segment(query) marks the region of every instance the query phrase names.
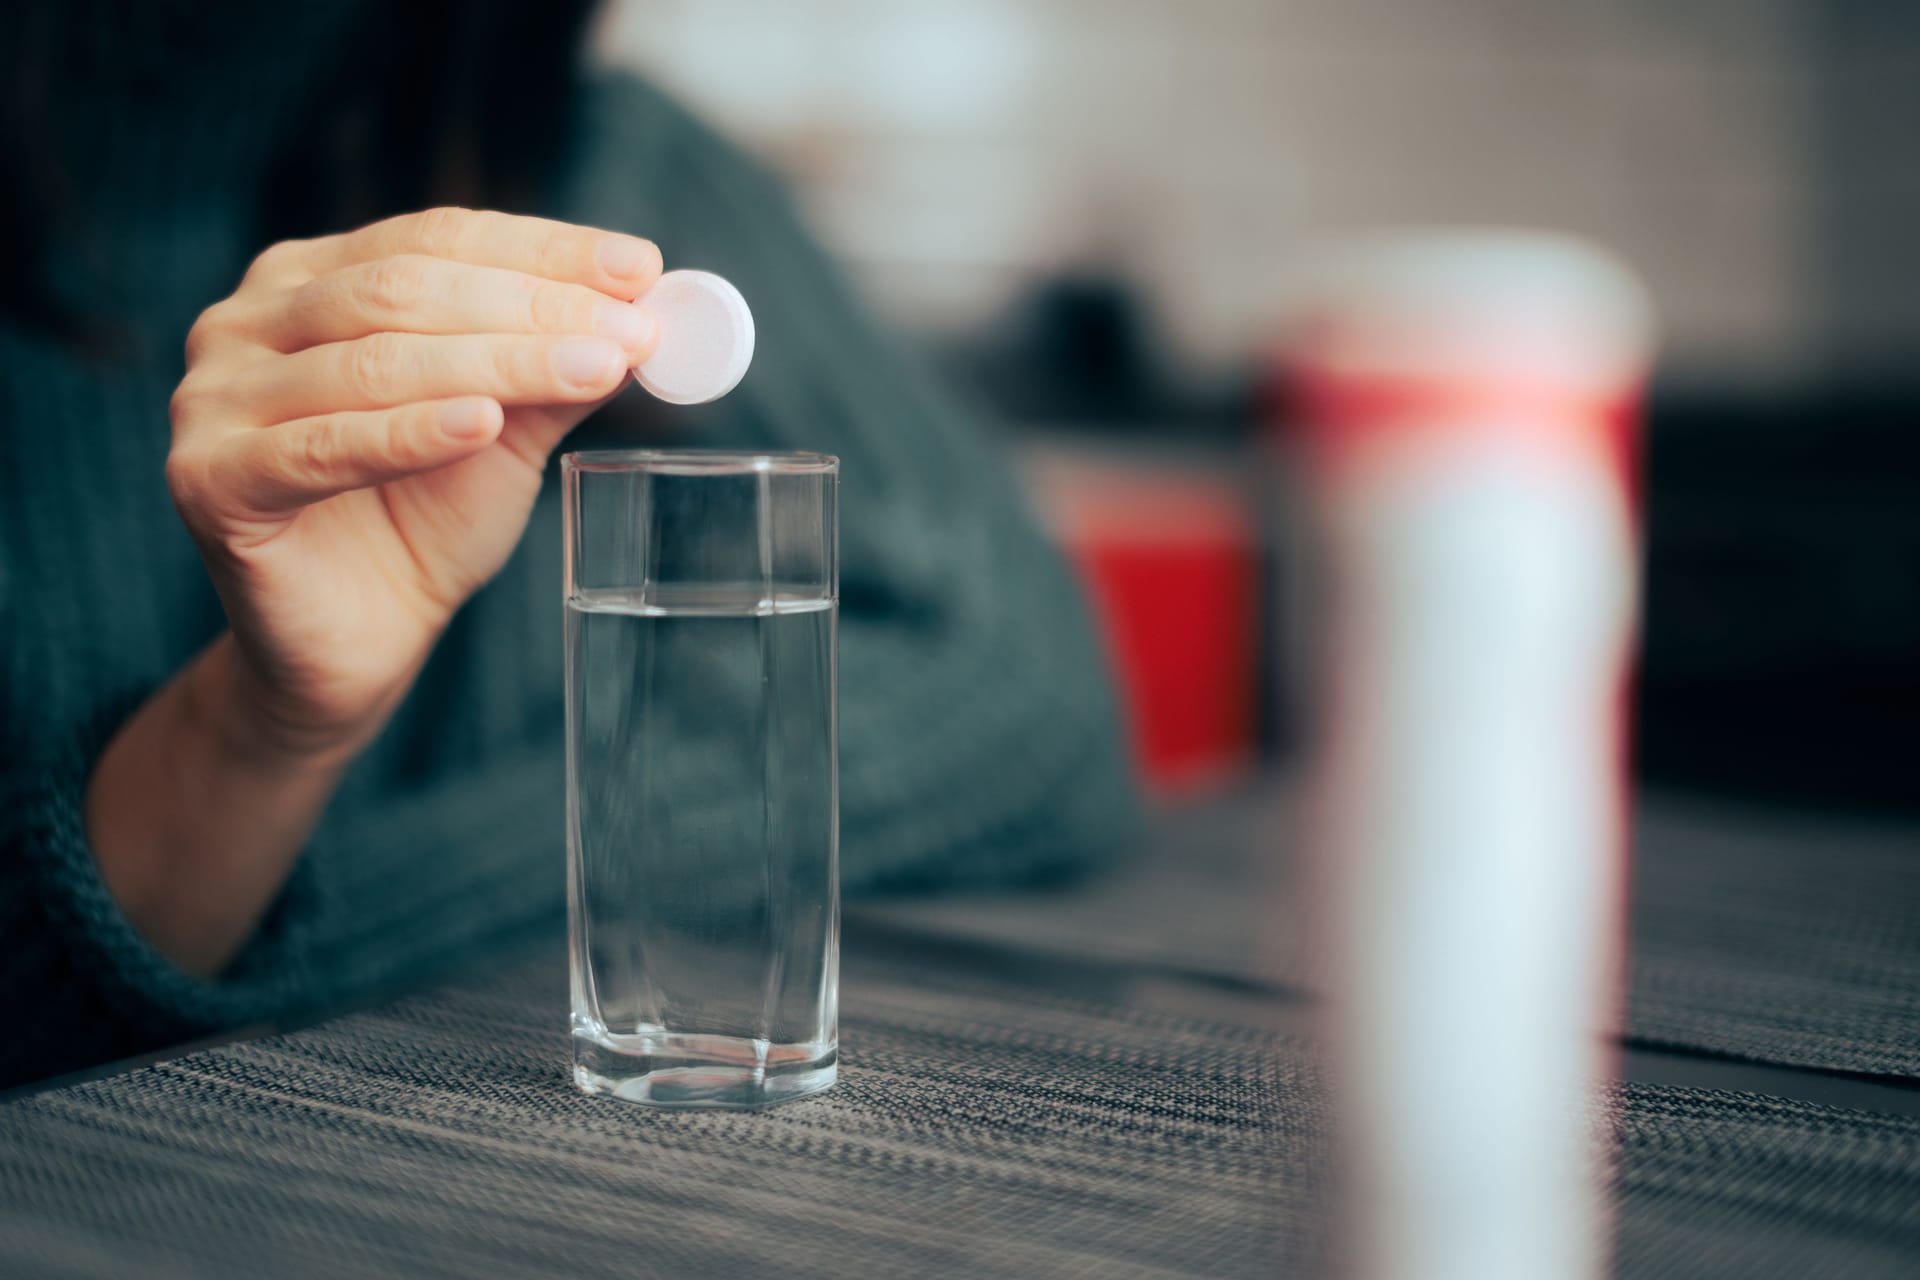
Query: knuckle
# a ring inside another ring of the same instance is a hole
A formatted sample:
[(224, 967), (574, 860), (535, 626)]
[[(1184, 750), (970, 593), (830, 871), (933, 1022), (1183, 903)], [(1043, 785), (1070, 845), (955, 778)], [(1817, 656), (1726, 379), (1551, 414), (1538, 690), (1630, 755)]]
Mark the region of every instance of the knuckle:
[(508, 340), (492, 343), (487, 358), (489, 371), (495, 383), (500, 387), (528, 390), (549, 380), (539, 371), (544, 369), (544, 361), (535, 359), (529, 352), (541, 346), (542, 340), (534, 339)]
[(254, 257), (245, 275), (243, 283), (269, 279), (285, 274), (292, 266), (301, 249), (301, 241), (281, 241), (270, 245)]
[(190, 367), (204, 359), (233, 331), (233, 306), (230, 301), (223, 301), (209, 307), (200, 314), (189, 329), (184, 346), (185, 362)]
[(189, 328), (183, 346), (184, 362), (189, 369), (206, 357), (210, 348), (217, 342), (217, 337), (211, 330), (205, 312)]
[(374, 311), (385, 313), (403, 313), (413, 310), (428, 292), (431, 260), (423, 255), (404, 254), (377, 261), (368, 267), (360, 284), (363, 302)]
[(312, 423), (298, 434), (290, 449), (289, 465), (301, 476), (312, 481), (323, 480), (332, 473), (341, 456), (340, 422), (333, 418), (326, 418)]
[(530, 280), (523, 284), (525, 310), (529, 328), (536, 332), (557, 333), (578, 331), (583, 328), (584, 312), (571, 292), (558, 286), (535, 280)]
[(177, 444), (169, 452), (165, 462), (164, 474), (169, 493), (178, 509), (184, 514), (197, 510), (203, 505), (209, 470), (207, 459), (203, 451), (192, 445)]
[(176, 386), (169, 399), (168, 411), (170, 425), (175, 433), (179, 434), (198, 417), (200, 411), (210, 396), (202, 380), (191, 373)]
[(423, 252), (435, 256), (450, 256), (461, 242), (474, 215), (470, 210), (455, 206), (441, 206), (424, 210), (413, 216), (413, 238)]
[(546, 228), (541, 235), (541, 242), (537, 251), (537, 260), (541, 265), (543, 271), (551, 275), (570, 274), (579, 270), (578, 236), (574, 229), (565, 225), (557, 224)]
[(377, 333), (361, 339), (353, 344), (348, 375), (354, 386), (362, 392), (377, 397), (385, 394), (398, 383), (406, 358), (406, 346), (401, 336), (393, 333)]
[(385, 457), (392, 463), (404, 467), (409, 467), (418, 462), (422, 453), (419, 433), (416, 429), (418, 414), (396, 412), (388, 415), (381, 426), (380, 441)]

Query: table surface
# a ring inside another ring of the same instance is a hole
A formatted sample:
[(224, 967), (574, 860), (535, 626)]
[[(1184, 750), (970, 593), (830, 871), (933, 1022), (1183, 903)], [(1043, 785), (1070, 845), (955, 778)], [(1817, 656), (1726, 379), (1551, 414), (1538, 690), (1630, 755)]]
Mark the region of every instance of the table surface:
[[(1285, 792), (1265, 790), (1163, 818), (1145, 854), (1121, 873), (1070, 889), (858, 904), (846, 913), (842, 1082), (826, 1095), (758, 1113), (663, 1113), (577, 1093), (567, 1080), (564, 967), (557, 944), (511, 958), (498, 969), (295, 1031), (256, 1036), (33, 1091), (0, 1105), (0, 1275), (1116, 1276), (1252, 1276), (1311, 1272), (1322, 1238), (1326, 1116), (1311, 1041), (1315, 1017)], [(1908, 1276), (1920, 1273), (1920, 854), (1914, 830), (1757, 815), (1670, 800), (1641, 806), (1626, 1079), (1603, 1102), (1615, 1149), (1616, 1271), (1624, 1276)]]

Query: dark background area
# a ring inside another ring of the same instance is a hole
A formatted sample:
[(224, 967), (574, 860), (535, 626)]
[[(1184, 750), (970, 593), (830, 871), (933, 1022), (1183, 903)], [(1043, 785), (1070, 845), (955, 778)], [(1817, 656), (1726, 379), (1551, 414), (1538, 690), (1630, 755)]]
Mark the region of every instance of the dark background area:
[(1836, 387), (1827, 391), (1757, 398), (1730, 393), (1656, 396), (1649, 415), (1647, 567), (1638, 749), (1644, 776), (1782, 801), (1920, 809), (1920, 450), (1920, 397), (1907, 387)]

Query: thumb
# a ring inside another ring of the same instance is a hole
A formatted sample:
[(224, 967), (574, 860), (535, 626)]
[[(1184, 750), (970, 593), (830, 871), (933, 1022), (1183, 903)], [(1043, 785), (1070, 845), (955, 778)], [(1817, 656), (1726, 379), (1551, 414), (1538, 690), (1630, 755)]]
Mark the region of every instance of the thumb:
[(506, 412), (505, 423), (499, 437), (502, 447), (510, 451), (537, 473), (542, 472), (552, 452), (579, 423), (615, 398), (631, 382), (623, 380), (622, 386), (613, 393), (593, 403), (581, 405), (544, 405), (516, 406)]

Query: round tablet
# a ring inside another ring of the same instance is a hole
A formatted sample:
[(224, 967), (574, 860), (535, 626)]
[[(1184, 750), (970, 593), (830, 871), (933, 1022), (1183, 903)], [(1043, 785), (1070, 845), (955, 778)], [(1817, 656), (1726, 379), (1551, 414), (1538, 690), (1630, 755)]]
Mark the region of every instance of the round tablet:
[(695, 270), (677, 270), (666, 273), (636, 304), (655, 319), (659, 327), (659, 343), (653, 355), (633, 370), (637, 381), (655, 397), (668, 403), (685, 405), (709, 402), (727, 394), (740, 382), (750, 363), (754, 348), (754, 323), (745, 299), (731, 283), (712, 273)]

